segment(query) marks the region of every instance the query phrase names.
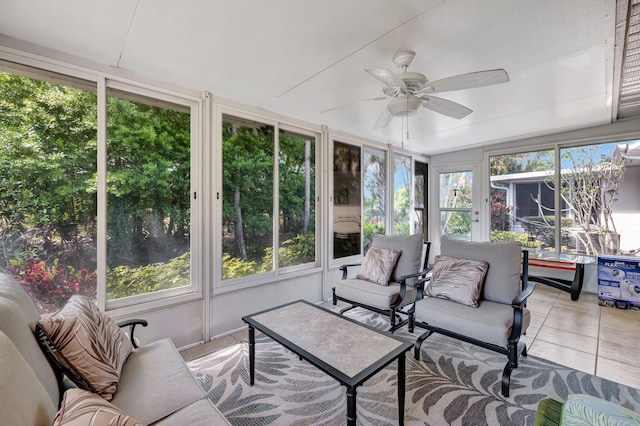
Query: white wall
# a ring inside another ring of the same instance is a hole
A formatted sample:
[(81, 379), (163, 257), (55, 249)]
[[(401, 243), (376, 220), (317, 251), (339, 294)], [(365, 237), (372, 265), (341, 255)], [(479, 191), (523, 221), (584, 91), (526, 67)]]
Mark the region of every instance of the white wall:
[(322, 271), (311, 274), (290, 279), (284, 279), (271, 283), (217, 295), (211, 299), (211, 319), (210, 336), (213, 338), (246, 327), (241, 319), (243, 315), (248, 315), (299, 299), (303, 299), (313, 303), (322, 301)]

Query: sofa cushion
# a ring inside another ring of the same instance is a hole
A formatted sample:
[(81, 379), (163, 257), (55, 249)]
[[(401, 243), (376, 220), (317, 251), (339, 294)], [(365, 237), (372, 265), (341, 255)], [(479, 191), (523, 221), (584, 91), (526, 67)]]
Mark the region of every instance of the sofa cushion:
[(592, 396), (584, 394), (570, 394), (562, 407), (561, 425), (612, 425), (623, 426), (640, 425), (640, 414), (639, 414), (617, 404)]
[(426, 295), (432, 297), (438, 297), (473, 307), (477, 307), (488, 266), (486, 262), (463, 259), (461, 259), (440, 255), (435, 257), (435, 264), (432, 270), (432, 277), (426, 289)]
[(101, 312), (86, 296), (73, 295), (61, 310), (52, 316), (41, 319), (36, 326), (36, 335), (45, 351), (49, 354), (53, 361), (59, 365), (69, 378), (81, 388), (97, 393), (110, 401), (119, 381), (122, 367), (133, 348), (126, 335), (111, 318)]
[(521, 271), (521, 245), (517, 242), (474, 242), (454, 240), (449, 238), (441, 238), (441, 255), (486, 262), (490, 265), (485, 278), (483, 289), (482, 299), (510, 305), (514, 299), (521, 291), (520, 277)]
[(33, 370), (37, 372), (38, 378), (46, 390), (54, 406), (58, 407), (60, 400), (60, 392), (59, 381), (61, 375), (53, 369), (49, 361), (42, 351), (33, 335), (33, 331), (30, 325), (34, 325), (40, 318), (40, 314), (30, 297), (16, 280), (4, 273), (0, 273), (0, 330), (6, 334)]
[(134, 419), (97, 394), (81, 389), (77, 388), (75, 389), (70, 389), (65, 392), (61, 406), (53, 422), (53, 426), (84, 426), (88, 425), (95, 426), (143, 426)]
[[(414, 235), (401, 236), (375, 235), (372, 240), (371, 247), (402, 250), (402, 253), (398, 259), (395, 267), (392, 272), (390, 280), (395, 282), (399, 282), (403, 276), (416, 273), (420, 271), (421, 267), (422, 250), (423, 242), (421, 234), (412, 234)], [(410, 285), (417, 279), (409, 280)]]
[[(336, 295), (348, 300), (353, 300), (365, 305), (384, 310), (388, 310), (392, 304), (396, 303), (399, 297), (400, 283), (391, 282), (388, 286), (383, 286), (367, 281), (354, 278), (337, 281), (335, 288)], [(401, 307), (414, 302), (417, 294), (416, 288), (411, 285), (406, 285), (405, 296), (398, 306)]]
[(398, 259), (402, 252), (401, 250), (391, 249), (386, 249), (374, 247), (370, 247), (366, 254), (357, 274), (356, 278), (361, 279), (382, 285), (388, 285), (390, 277)]
[(46, 390), (36, 376), (34, 371), (20, 353), (9, 337), (0, 331), (0, 412), (3, 416), (0, 423), (15, 426), (31, 426), (50, 425), (55, 415), (56, 408)]
[[(513, 324), (514, 314), (513, 306), (484, 300), (477, 308), (464, 305), (437, 298), (428, 297), (418, 301), (415, 306), (415, 317), (417, 321), (425, 322), (432, 326), (442, 328), (466, 336), (503, 347), (507, 347), (508, 339)], [(522, 333), (527, 329), (531, 318), (529, 310), (523, 309)]]
[(121, 378), (113, 398), (112, 403), (144, 424), (151, 424), (183, 408), (196, 401), (205, 397), (205, 393), (197, 383), (171, 340), (163, 339), (140, 347), (134, 350), (129, 357), (122, 370)]

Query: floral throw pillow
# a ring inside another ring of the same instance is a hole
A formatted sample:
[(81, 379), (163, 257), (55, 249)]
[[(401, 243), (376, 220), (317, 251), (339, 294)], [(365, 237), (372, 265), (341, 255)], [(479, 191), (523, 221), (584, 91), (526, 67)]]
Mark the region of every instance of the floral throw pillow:
[(93, 392), (110, 401), (117, 387), (122, 367), (133, 348), (125, 333), (118, 327), (112, 319), (100, 311), (86, 296), (73, 295), (59, 312), (52, 316), (41, 319), (36, 326), (36, 337), (48, 355), (65, 373), (80, 388)]
[(61, 406), (54, 419), (53, 426), (84, 426), (88, 425), (95, 426), (141, 426), (143, 425), (124, 413), (118, 408), (98, 395), (82, 389), (74, 388), (76, 389), (70, 389), (65, 392)]
[(377, 248), (375, 247), (370, 247), (367, 252), (356, 276), (356, 278), (387, 286), (396, 263), (402, 252), (401, 250)]
[(425, 292), (427, 296), (446, 299), (472, 307), (477, 307), (485, 277), (489, 266), (487, 262), (455, 258), (441, 255), (435, 257), (435, 262), (432, 272), (432, 278)]

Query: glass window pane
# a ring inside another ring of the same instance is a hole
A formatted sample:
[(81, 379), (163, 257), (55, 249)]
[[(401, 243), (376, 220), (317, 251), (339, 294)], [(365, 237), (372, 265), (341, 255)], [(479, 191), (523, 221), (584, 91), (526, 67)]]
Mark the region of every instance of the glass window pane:
[[(0, 72), (0, 174), (2, 181), (0, 188), (0, 269), (10, 274), (20, 282), (42, 312), (55, 312), (74, 294), (81, 294), (95, 300), (97, 284), (96, 269), (96, 177), (97, 99), (94, 93), (79, 89), (7, 73)], [(92, 83), (84, 82), (81, 86), (90, 87)]]
[(166, 104), (160, 107), (160, 101), (110, 92), (108, 99), (107, 142), (107, 299), (109, 300), (190, 285), (190, 178), (191, 174), (190, 155), (191, 138), (190, 133), (190, 115), (183, 106)]
[(467, 171), (463, 172), (440, 173), (440, 193), (439, 202), (440, 208), (471, 208), (472, 206), (471, 192), (472, 186), (472, 171)]
[(286, 267), (316, 261), (315, 216), (315, 137), (290, 132), (281, 130), (279, 138), (280, 153), (279, 158), (279, 176), (280, 186), (279, 193), (280, 223), (279, 236), (279, 267)]
[(490, 183), (491, 241), (519, 241), (523, 246), (551, 251), (555, 251), (555, 229), (554, 176), (555, 161), (553, 150), (547, 150), (494, 156), (490, 157)]
[(411, 232), (410, 219), (411, 211), (410, 201), (411, 191), (411, 158), (406, 156), (394, 155), (394, 235), (409, 235)]
[(637, 230), (639, 215), (637, 200), (640, 192), (639, 165), (637, 160), (625, 160), (621, 154), (636, 141), (631, 141), (618, 147), (618, 143), (610, 143), (561, 149), (560, 153), (562, 165), (561, 181), (562, 187), (561, 195), (567, 212), (561, 223), (563, 251), (567, 252), (592, 255), (605, 254), (631, 254), (637, 251), (640, 234)]
[(440, 211), (440, 222), (441, 236), (445, 236), (451, 238), (470, 241), (471, 237), (471, 211)]
[(364, 177), (364, 197), (363, 224), (364, 228), (363, 243), (363, 253), (366, 253), (372, 241), (374, 235), (379, 234), (385, 234), (386, 206), (386, 152), (369, 148), (365, 148), (364, 155), (364, 162), (365, 166)]
[(414, 212), (415, 216), (414, 221), (414, 228), (413, 233), (423, 234), (423, 241), (429, 241), (426, 210), (428, 193), (426, 189), (428, 188), (428, 164), (416, 161), (414, 166), (415, 170), (414, 183)]
[(266, 124), (224, 115), (223, 120), (223, 237), (222, 279), (229, 279), (252, 275), (273, 270), (273, 178), (274, 154), (274, 127)]
[(361, 230), (361, 148), (336, 141), (334, 142), (333, 174), (334, 190), (333, 198), (334, 202), (333, 213), (334, 259), (360, 254)]

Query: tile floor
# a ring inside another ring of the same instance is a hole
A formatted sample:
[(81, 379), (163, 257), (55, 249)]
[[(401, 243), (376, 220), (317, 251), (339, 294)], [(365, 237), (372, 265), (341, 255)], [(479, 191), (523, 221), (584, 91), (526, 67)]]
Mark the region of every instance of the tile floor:
[[(522, 338), (527, 344), (529, 354), (580, 370), (636, 388), (640, 389), (640, 312), (622, 310), (598, 305), (597, 294), (583, 293), (577, 302), (571, 301), (570, 294), (538, 283), (533, 294), (529, 299), (528, 306), (532, 313), (532, 320), (526, 335)], [(240, 331), (181, 352), (185, 360), (190, 360), (233, 344), (248, 337), (246, 331)]]

